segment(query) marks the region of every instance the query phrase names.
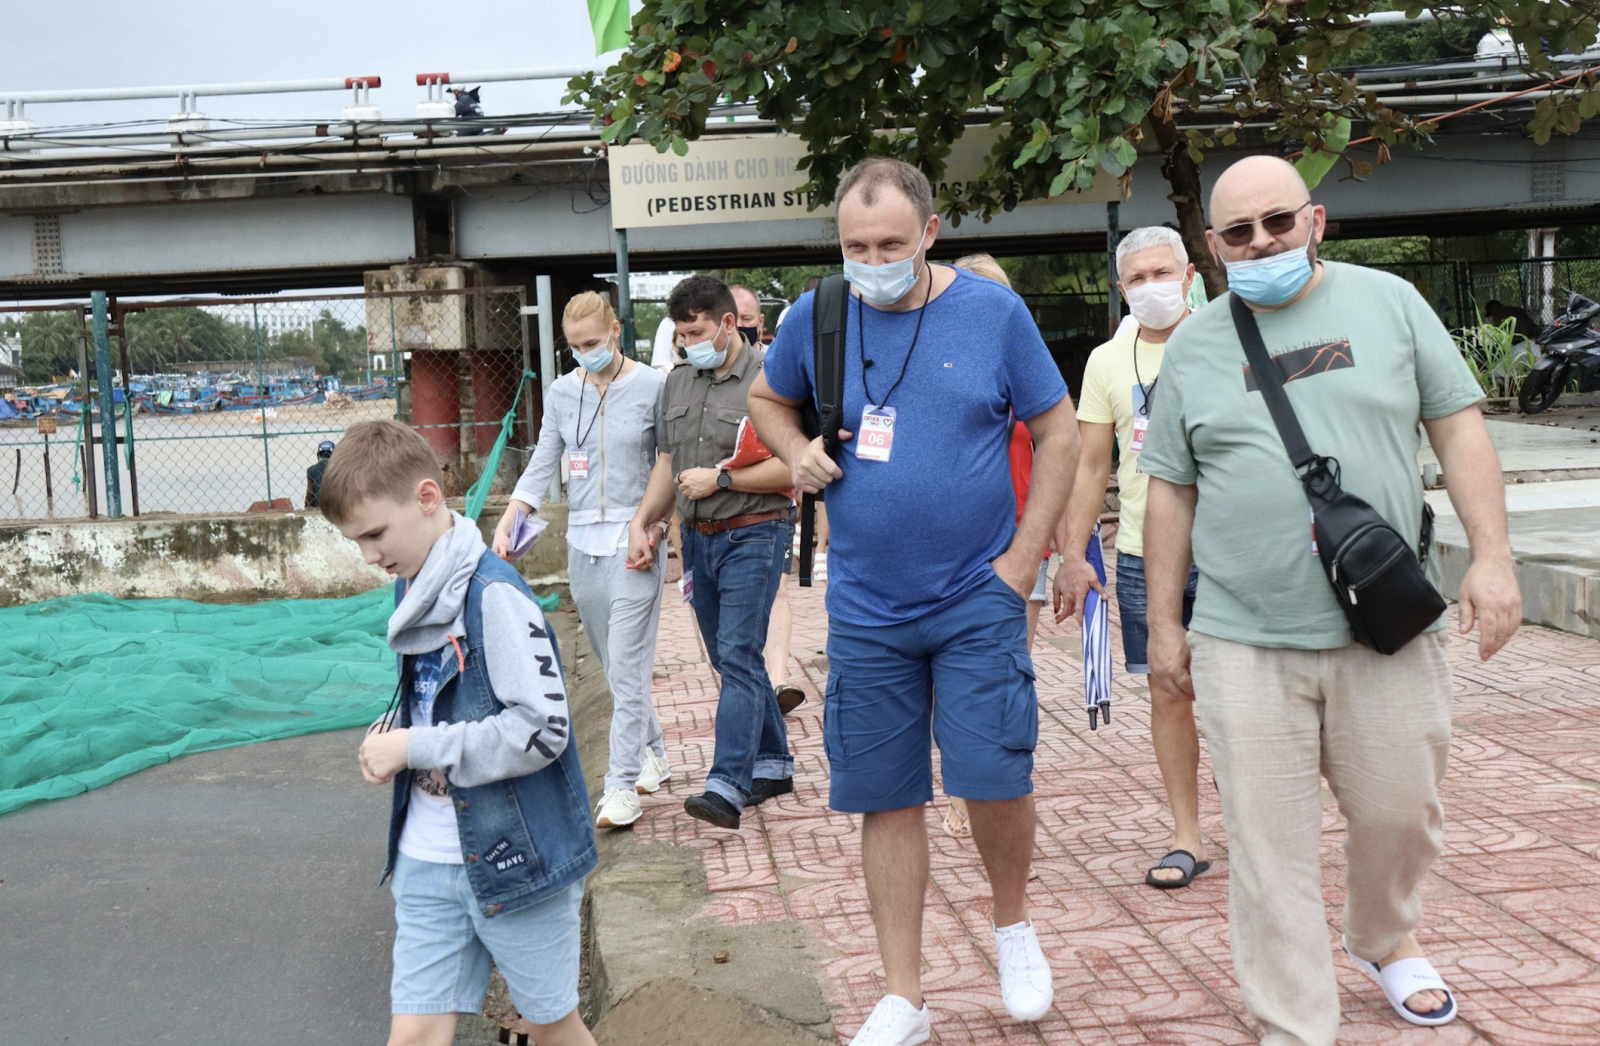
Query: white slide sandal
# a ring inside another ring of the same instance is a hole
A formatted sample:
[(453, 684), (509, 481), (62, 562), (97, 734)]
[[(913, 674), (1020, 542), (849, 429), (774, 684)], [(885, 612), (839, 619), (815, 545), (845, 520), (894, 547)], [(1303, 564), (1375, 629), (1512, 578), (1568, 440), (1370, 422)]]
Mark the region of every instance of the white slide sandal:
[[(1380, 968), (1377, 963), (1362, 959), (1349, 950), (1348, 942), (1344, 942), (1345, 951), (1355, 965), (1377, 982), (1394, 1010), (1409, 1023), (1421, 1026), (1436, 1026), (1446, 1024), (1454, 1019), (1457, 1011), (1454, 997), (1429, 961), (1421, 957), (1401, 959)], [(1416, 993), (1431, 990), (1442, 991), (1447, 997), (1445, 1005), (1425, 1015), (1406, 1008), (1405, 1001)]]

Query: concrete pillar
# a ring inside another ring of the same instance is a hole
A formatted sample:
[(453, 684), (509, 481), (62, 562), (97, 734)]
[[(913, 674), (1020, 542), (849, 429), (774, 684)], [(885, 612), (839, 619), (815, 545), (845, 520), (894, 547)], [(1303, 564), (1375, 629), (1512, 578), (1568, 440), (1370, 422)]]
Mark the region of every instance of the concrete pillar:
[(454, 475), (460, 475), (460, 394), (459, 353), (451, 351), (414, 350), (411, 355), (411, 398), (413, 423), (433, 448), (444, 466)]

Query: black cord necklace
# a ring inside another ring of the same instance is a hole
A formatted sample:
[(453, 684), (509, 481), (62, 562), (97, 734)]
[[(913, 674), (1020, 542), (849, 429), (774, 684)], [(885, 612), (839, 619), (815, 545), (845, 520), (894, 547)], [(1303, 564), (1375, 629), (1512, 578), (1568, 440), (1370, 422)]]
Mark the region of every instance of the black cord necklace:
[(1138, 365), (1139, 328), (1136, 328), (1134, 337), (1133, 354), (1133, 365), (1135, 372), (1135, 376), (1141, 392), (1142, 401), (1138, 408), (1138, 413), (1148, 418), (1150, 414), (1150, 401), (1158, 379), (1154, 379), (1149, 386), (1145, 386), (1140, 375)]
[(581, 418), (584, 387), (590, 383), (586, 380), (580, 380), (580, 397), (577, 412), (577, 423), (574, 430), (578, 433), (577, 448), (582, 449), (588, 435), (592, 433), (595, 424), (603, 409), (604, 401), (611, 385), (620, 374), (622, 367), (627, 359), (618, 352), (619, 360), (617, 366), (617, 373), (607, 380), (606, 386), (600, 393), (595, 414), (591, 418), (588, 429), (583, 431)]
[(857, 296), (857, 311), (858, 353), (862, 369), (862, 383), (868, 406), (887, 406), (889, 398), (898, 387), (906, 375), (910, 360), (917, 344), (926, 308), (931, 298), (931, 292), (934, 281), (931, 265), (927, 265), (930, 278), (923, 305), (919, 307), (917, 323), (899, 375), (881, 401), (874, 400), (867, 379), (868, 362), (864, 354), (864, 332), (862, 297)]

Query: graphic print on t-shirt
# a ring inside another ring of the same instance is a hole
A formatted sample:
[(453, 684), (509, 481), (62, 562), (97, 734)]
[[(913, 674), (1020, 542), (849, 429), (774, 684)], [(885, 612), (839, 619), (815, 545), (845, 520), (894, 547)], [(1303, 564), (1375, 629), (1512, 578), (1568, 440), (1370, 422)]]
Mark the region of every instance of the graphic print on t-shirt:
[[(417, 656), (414, 662), (412, 706), (412, 723), (422, 725), (431, 725), (433, 720), (433, 707), (438, 693), (443, 654), (443, 650)], [(413, 785), (430, 796), (443, 797), (448, 796), (448, 784), (445, 774), (436, 770), (416, 771), (413, 777)]]
[[(1285, 383), (1335, 370), (1354, 368), (1353, 355), (1349, 339), (1343, 338), (1324, 342), (1320, 341), (1274, 356), (1273, 361), (1280, 371)], [(1259, 388), (1249, 365), (1244, 364), (1244, 378), (1247, 392), (1257, 392)]]

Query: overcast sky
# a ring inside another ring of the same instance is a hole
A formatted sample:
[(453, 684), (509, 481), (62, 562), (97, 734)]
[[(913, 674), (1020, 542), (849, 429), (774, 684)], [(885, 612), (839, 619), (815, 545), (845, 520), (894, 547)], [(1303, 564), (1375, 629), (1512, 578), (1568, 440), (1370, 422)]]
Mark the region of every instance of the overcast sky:
[[(596, 60), (585, 0), (383, 0), (360, 2), (315, 0), (2, 0), (5, 11), (0, 37), (0, 91), (149, 86), (381, 75), (384, 86), (371, 94), (386, 118), (408, 118), (424, 95), (414, 80), (416, 72), (506, 69), (581, 64)], [(200, 110), (214, 117), (336, 119), (349, 95), (332, 93), (201, 98)], [(177, 99), (28, 106), (26, 117), (40, 125), (164, 118), (177, 110)], [(481, 96), (487, 114), (557, 109), (563, 82), (487, 84)]]

